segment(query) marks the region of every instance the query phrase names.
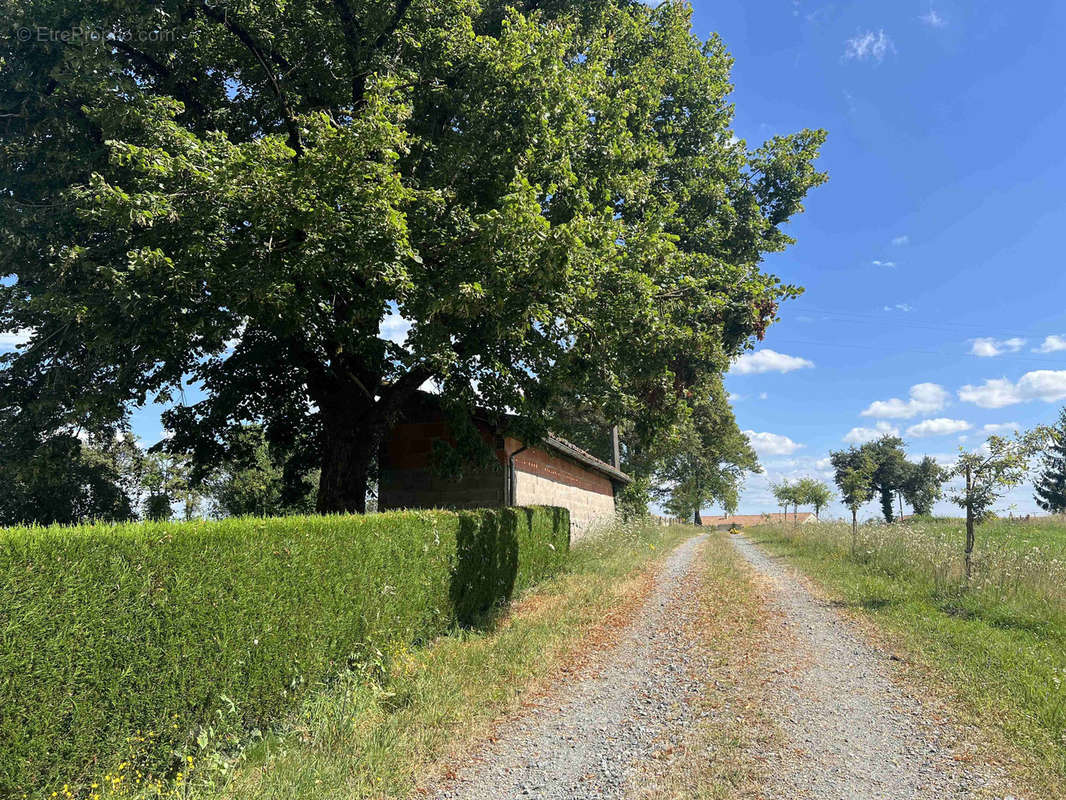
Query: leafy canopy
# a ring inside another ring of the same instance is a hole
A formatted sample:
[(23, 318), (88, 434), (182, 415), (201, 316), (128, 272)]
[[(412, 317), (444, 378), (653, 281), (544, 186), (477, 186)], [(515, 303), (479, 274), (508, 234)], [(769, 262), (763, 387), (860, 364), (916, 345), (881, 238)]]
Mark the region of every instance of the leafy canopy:
[[(2, 327), (33, 332), (27, 345), (5, 361), (0, 382), (0, 430), (106, 425), (149, 400), (177, 404), (165, 417), (173, 447), (208, 465), (223, 457), (248, 422), (260, 423), (272, 445), (301, 450), (308, 465), (321, 467), (320, 510), (362, 509), (373, 459), (384, 433), (415, 390), (430, 379), (449, 402), (516, 411), (518, 433), (531, 440), (544, 433), (560, 396), (593, 403), (614, 421), (632, 420), (651, 431), (671, 425), (689, 402), (686, 391), (721, 371), (774, 320), (778, 303), (799, 291), (760, 269), (762, 257), (791, 243), (782, 228), (824, 176), (812, 167), (825, 134), (806, 130), (751, 148), (731, 135), (730, 60), (720, 39), (694, 37), (687, 5), (667, 2), (653, 10), (634, 0), (373, 0), (297, 3), (274, 0), (87, 4), (73, 0), (9, 0), (4, 11), (10, 28), (90, 29), (104, 34), (71, 43), (47, 37), (0, 39), (0, 273), (14, 276), (0, 290)], [(200, 388), (205, 399), (185, 402), (188, 386)]]

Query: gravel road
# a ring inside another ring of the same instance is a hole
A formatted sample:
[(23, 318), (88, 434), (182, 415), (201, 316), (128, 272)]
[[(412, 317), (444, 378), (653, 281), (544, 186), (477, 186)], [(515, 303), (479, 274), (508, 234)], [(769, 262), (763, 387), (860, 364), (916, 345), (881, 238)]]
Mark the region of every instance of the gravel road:
[(782, 732), (783, 752), (763, 754), (770, 766), (766, 797), (856, 800), (955, 800), (961, 798), (1005, 797), (999, 778), (991, 770), (955, 759), (969, 757), (953, 751), (951, 725), (891, 681), (890, 656), (868, 644), (836, 610), (810, 593), (794, 571), (739, 535), (732, 541), (744, 557), (771, 584), (770, 608), (777, 612), (788, 634), (774, 661), (775, 668), (767, 675), (769, 695), (778, 705), (771, 714)]
[(704, 536), (686, 540), (667, 557), (657, 575), (653, 591), (618, 642), (599, 658), (598, 666), (569, 685), (540, 700), (532, 710), (498, 727), (492, 741), (458, 771), (456, 779), (436, 793), (437, 798), (465, 798), (471, 800), (505, 800), (509, 798), (545, 798), (553, 800), (624, 797), (627, 777), (636, 765), (656, 751), (681, 740), (690, 722), (690, 702), (699, 690), (699, 648), (692, 624), (700, 582), (695, 574), (695, 560)]

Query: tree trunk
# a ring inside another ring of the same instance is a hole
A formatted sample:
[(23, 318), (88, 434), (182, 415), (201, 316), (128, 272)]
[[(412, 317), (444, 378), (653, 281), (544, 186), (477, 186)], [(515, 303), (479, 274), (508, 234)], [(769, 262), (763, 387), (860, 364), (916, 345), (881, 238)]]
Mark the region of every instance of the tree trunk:
[(319, 405), (323, 427), (321, 449), (321, 470), (316, 506), (317, 513), (365, 513), (370, 469), (387, 432), (388, 426), (374, 414), (369, 404), (333, 400)]
[(894, 520), (892, 496), (892, 491), (887, 488), (883, 488), (880, 490), (881, 496), (881, 502), (882, 510), (886, 523), (892, 523)]
[(899, 518), (902, 522), (904, 516), (903, 507), (903, 498), (902, 493), (897, 493), (897, 495), (899, 506)]
[(853, 516), (852, 525), (852, 557), (855, 557), (857, 550), (857, 510), (852, 508), (852, 518)]
[(699, 507), (694, 508), (693, 523), (695, 525), (702, 525), (702, 521)]
[(966, 468), (966, 495), (967, 499), (966, 512), (966, 538), (965, 561), (965, 572), (967, 584), (970, 582), (972, 575), (972, 554), (974, 547), (975, 536), (974, 531), (974, 516), (972, 503), (970, 499), (972, 495), (972, 475), (970, 467)]

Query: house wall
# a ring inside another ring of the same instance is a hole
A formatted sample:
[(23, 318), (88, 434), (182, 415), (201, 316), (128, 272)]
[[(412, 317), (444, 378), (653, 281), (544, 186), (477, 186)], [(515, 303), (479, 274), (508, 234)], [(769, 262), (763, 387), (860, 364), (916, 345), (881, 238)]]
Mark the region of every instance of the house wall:
[[(564, 507), (570, 511), (572, 540), (578, 540), (598, 524), (612, 520), (615, 512), (614, 487), (608, 477), (548, 448), (534, 447), (523, 449), (518, 439), (496, 437), (484, 426), (480, 433), (493, 450), (495, 458), (487, 468), (465, 470), (461, 480), (441, 478), (431, 468), (433, 441), (449, 438), (447, 423), (439, 419), (427, 422), (403, 422), (394, 427), (382, 452), (378, 506), (380, 510), (439, 507), (460, 509), (502, 507), (511, 503), (518, 505), (546, 505)], [(515, 465), (514, 498), (510, 497), (508, 461), (513, 452)]]
[[(394, 427), (382, 453), (378, 506), (380, 510), (411, 508), (451, 508), (455, 509), (500, 507), (506, 504), (506, 474), (502, 449), (497, 449), (494, 461), (486, 468), (467, 468), (459, 480), (437, 476), (430, 465), (433, 442), (439, 439), (449, 440), (447, 424), (442, 420), (420, 423), (402, 423)], [(482, 434), (486, 441), (492, 443), (492, 435), (485, 429)]]
[[(570, 512), (572, 542), (580, 539), (598, 525), (612, 521), (615, 513), (614, 488), (609, 478), (559, 454), (538, 448), (529, 448), (515, 455), (515, 505), (548, 505), (566, 507)], [(513, 452), (521, 446), (516, 440), (507, 439), (508, 452)]]

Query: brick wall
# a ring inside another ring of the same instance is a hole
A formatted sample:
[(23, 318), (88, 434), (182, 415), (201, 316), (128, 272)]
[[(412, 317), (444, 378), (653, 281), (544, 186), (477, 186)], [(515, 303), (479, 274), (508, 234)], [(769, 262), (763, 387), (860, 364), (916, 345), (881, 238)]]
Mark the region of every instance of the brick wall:
[(571, 531), (571, 541), (578, 541), (598, 525), (607, 523), (614, 519), (615, 507), (613, 494), (591, 491), (518, 469), (515, 476), (516, 505), (546, 505), (564, 507), (570, 511)]
[(382, 510), (409, 508), (470, 508), (501, 507), (510, 502), (507, 469), (509, 454), (513, 453), (516, 471), (514, 504), (560, 506), (570, 510), (572, 540), (577, 540), (597, 525), (612, 520), (615, 512), (613, 484), (608, 477), (547, 447), (522, 448), (521, 442), (513, 437), (499, 439), (479, 423), (482, 435), (494, 451), (495, 459), (487, 468), (465, 470), (460, 480), (438, 477), (431, 468), (431, 456), (434, 440), (449, 438), (446, 422), (439, 417), (425, 421), (401, 423), (394, 428), (382, 452), (378, 508)]

